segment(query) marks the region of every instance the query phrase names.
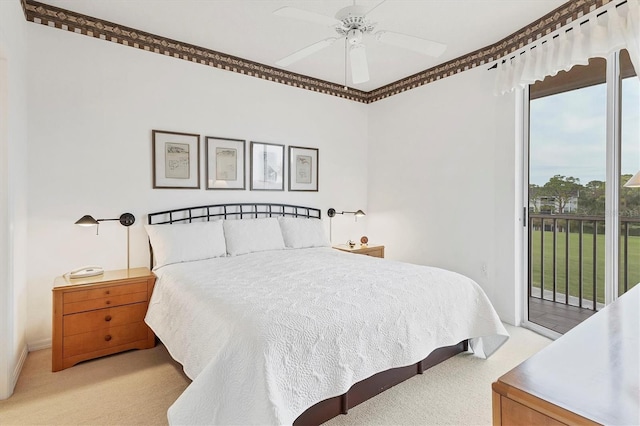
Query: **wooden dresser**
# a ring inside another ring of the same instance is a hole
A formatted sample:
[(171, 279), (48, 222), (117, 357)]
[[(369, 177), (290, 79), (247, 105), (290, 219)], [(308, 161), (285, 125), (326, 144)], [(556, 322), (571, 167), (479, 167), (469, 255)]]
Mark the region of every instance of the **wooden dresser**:
[(144, 322), (149, 300), (155, 283), (155, 275), (147, 268), (135, 268), (127, 270), (106, 271), (103, 275), (85, 278), (71, 279), (66, 276), (55, 278), (53, 292), (52, 371), (58, 371), (72, 366), (79, 362), (131, 349), (145, 349), (155, 346), (155, 335)]
[(336, 245), (332, 247), (336, 249), (347, 252), (358, 254), (366, 255), (374, 257), (384, 258), (384, 246), (380, 245), (369, 245), (364, 247), (358, 244), (352, 248), (346, 245)]
[(640, 285), (636, 285), (633, 289), (506, 374), (493, 383), (493, 425), (549, 425), (572, 424), (588, 425), (597, 424), (640, 425)]

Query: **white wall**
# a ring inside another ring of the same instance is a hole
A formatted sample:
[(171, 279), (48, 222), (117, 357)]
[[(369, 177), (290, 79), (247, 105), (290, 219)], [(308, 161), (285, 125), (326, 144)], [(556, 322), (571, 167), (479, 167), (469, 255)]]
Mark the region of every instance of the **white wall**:
[(386, 243), (386, 257), (451, 269), (475, 279), (483, 288), (504, 321), (515, 324), (520, 322), (519, 278), (519, 233), (517, 187), (515, 95), (493, 96), (495, 72), (479, 67), (369, 105), (369, 147), (368, 228), (372, 238)]
[[(129, 211), (138, 218), (132, 229), (132, 266), (148, 266), (148, 245), (143, 226), (148, 212), (207, 203), (254, 201), (285, 202), (322, 208), (325, 220), (328, 207), (347, 210), (367, 208), (367, 106), (333, 97), (269, 82), (30, 23), (28, 27), (29, 62), (29, 208), (28, 339), (31, 348), (47, 346), (51, 335), (51, 289), (54, 278), (75, 267), (85, 264), (100, 264), (109, 270), (126, 266), (125, 229), (115, 222), (103, 223), (96, 238), (95, 229), (75, 226), (73, 222), (85, 214), (108, 218)], [(320, 177), (318, 193), (183, 190), (152, 189), (151, 152), (151, 129), (184, 132), (319, 148)], [(359, 237), (367, 221), (354, 228), (348, 221), (334, 220), (334, 241)]]
[[(38, 25), (28, 24), (29, 68), (29, 147), (28, 310), (27, 339), (32, 350), (50, 344), (52, 280), (78, 265), (98, 263), (111, 270), (126, 265), (125, 229), (116, 223), (104, 223), (97, 238), (94, 229), (74, 226), (73, 222), (84, 214), (111, 218), (130, 210), (138, 222), (132, 228), (132, 266), (148, 266), (147, 238), (142, 226), (149, 211), (206, 203), (256, 201), (284, 202), (321, 207), (326, 220), (326, 209), (367, 211), (367, 217), (356, 224), (350, 215), (333, 218), (333, 242), (343, 242), (368, 233), (371, 242), (385, 244), (388, 258), (444, 267), (472, 277), (483, 287), (503, 320), (515, 324), (520, 321), (520, 237), (516, 127), (515, 95), (496, 97), (492, 94), (494, 73), (480, 67), (369, 105), (360, 104), (219, 70)], [(183, 190), (153, 190), (151, 171), (151, 129), (189, 132), (207, 135), (320, 148), (320, 193)]]
[(26, 287), (27, 183), (27, 91), (26, 72), (27, 62), (26, 23), (19, 1), (1, 1), (0, 6), (0, 399), (7, 398), (12, 392), (19, 372), (26, 356), (26, 342), (25, 337), (27, 304)]

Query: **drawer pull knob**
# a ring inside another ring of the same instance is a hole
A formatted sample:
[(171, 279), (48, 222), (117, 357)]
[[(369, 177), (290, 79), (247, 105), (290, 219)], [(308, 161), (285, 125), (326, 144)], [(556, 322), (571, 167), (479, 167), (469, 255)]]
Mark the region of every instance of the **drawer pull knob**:
[(105, 341), (110, 341), (112, 338), (112, 336), (110, 335), (106, 335), (105, 337)]
[(108, 300), (104, 303), (106, 303), (106, 305), (110, 305), (112, 303)]
[(106, 295), (109, 295), (110, 293), (109, 289), (108, 291), (107, 289), (105, 292)]
[(105, 321), (107, 322), (111, 321), (112, 317), (110, 315), (106, 315), (108, 316), (105, 316)]

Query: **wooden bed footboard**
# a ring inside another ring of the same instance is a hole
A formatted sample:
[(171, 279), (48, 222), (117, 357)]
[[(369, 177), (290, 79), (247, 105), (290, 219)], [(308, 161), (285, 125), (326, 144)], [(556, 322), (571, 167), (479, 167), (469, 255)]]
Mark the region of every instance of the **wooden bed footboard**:
[(347, 414), (348, 410), (398, 384), (418, 374), (422, 374), (426, 370), (468, 349), (468, 340), (464, 340), (456, 345), (436, 349), (428, 356), (418, 363), (404, 367), (387, 370), (376, 374), (353, 385), (345, 394), (324, 400), (310, 407), (295, 420), (294, 426), (318, 425), (340, 414)]

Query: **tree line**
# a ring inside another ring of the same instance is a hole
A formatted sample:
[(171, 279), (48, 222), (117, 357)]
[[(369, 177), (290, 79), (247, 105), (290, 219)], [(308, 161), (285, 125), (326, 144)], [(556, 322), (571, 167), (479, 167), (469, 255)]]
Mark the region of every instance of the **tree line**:
[[(603, 216), (605, 212), (605, 201), (606, 185), (604, 181), (593, 180), (584, 185), (580, 184), (580, 179), (569, 176), (556, 175), (550, 178), (548, 182), (541, 186), (534, 184), (529, 184), (529, 198), (532, 213), (542, 213), (571, 214), (593, 216)], [(623, 174), (620, 180), (620, 198), (619, 215), (627, 217), (635, 217), (640, 216), (640, 188), (627, 188), (623, 186), (632, 176), (631, 174)], [(568, 207), (572, 201), (577, 201), (577, 208), (569, 213)]]

